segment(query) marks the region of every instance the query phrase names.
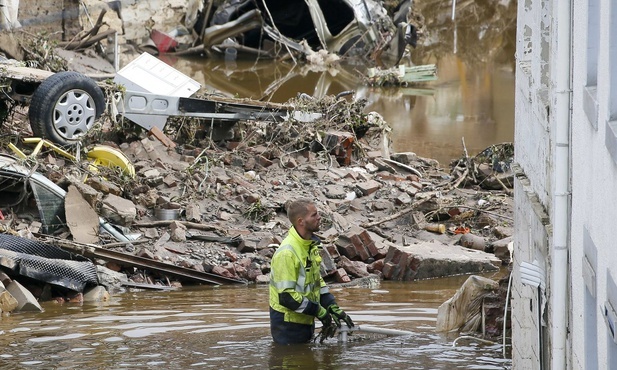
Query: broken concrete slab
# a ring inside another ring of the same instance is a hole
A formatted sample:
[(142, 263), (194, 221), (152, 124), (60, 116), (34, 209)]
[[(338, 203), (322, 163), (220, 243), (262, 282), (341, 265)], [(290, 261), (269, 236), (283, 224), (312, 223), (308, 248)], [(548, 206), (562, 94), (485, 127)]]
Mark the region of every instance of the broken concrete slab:
[(347, 193), (346, 188), (340, 185), (327, 185), (323, 187), (323, 189), (324, 193), (327, 198), (334, 199), (345, 199)]
[(90, 177), (84, 182), (90, 186), (94, 189), (104, 194), (113, 194), (121, 197), (122, 192), (121, 188), (115, 184), (99, 177)]
[(409, 281), (455, 275), (495, 271), (501, 266), (501, 260), (491, 254), (454, 245), (447, 245), (436, 242), (420, 242), (410, 246), (401, 246), (391, 245), (385, 258), (382, 272), (385, 279)]
[(357, 189), (361, 192), (362, 195), (366, 196), (371, 194), (375, 192), (380, 189), (382, 185), (378, 182), (374, 180), (369, 180), (369, 181), (357, 183), (356, 185)]
[(79, 191), (74, 185), (70, 185), (65, 200), (66, 220), (74, 241), (81, 243), (92, 244), (99, 242), (99, 217), (97, 213), (83, 197)]
[(109, 290), (117, 289), (124, 283), (128, 282), (128, 278), (126, 274), (114, 271), (110, 269), (100, 265), (96, 265), (97, 271), (97, 276), (100, 284), (105, 287)]
[(99, 285), (85, 291), (83, 295), (83, 302), (104, 302), (109, 301), (110, 295), (107, 291), (104, 286)]
[(17, 300), (18, 304), (15, 311), (37, 311), (42, 312), (43, 310), (37, 300), (29, 290), (24, 287), (17, 281), (13, 280), (5, 289)]
[(18, 306), (18, 301), (7, 291), (3, 288), (1, 292), (0, 293), (0, 313), (5, 312), (11, 312), (15, 310)]
[(11, 312), (17, 308), (18, 304), (17, 300), (7, 291), (4, 284), (0, 281), (0, 313), (5, 312)]
[(103, 203), (101, 207), (101, 215), (106, 218), (122, 225), (128, 226), (132, 224), (135, 219), (137, 214), (137, 210), (134, 203), (128, 199), (122, 198), (112, 194), (109, 194), (103, 199)]
[(102, 198), (102, 194), (92, 187), (76, 179), (71, 180), (71, 185), (77, 188), (83, 197), (88, 203), (92, 208), (96, 208), (101, 200)]
[(470, 233), (467, 233), (462, 235), (459, 241), (460, 245), (464, 247), (476, 250), (485, 251), (487, 247), (488, 243), (484, 237)]

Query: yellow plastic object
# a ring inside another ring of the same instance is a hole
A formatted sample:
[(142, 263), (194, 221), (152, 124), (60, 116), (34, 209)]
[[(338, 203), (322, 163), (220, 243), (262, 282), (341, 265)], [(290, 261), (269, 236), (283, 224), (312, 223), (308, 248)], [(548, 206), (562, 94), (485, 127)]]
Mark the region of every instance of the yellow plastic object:
[(47, 147), (51, 149), (57, 153), (73, 161), (76, 161), (76, 157), (70, 153), (55, 145), (55, 144), (48, 140), (40, 138), (24, 138), (23, 141), (27, 144), (31, 144), (36, 143), (36, 147), (29, 156), (32, 157), (37, 156), (43, 146)]
[(134, 167), (128, 158), (120, 151), (112, 147), (101, 145), (97, 145), (87, 152), (87, 156), (92, 160), (94, 166), (118, 167), (125, 173), (133, 178), (135, 177), (135, 171)]
[(27, 157), (23, 152), (12, 143), (9, 143), (8, 146), (15, 154), (15, 155), (21, 159), (26, 159)]

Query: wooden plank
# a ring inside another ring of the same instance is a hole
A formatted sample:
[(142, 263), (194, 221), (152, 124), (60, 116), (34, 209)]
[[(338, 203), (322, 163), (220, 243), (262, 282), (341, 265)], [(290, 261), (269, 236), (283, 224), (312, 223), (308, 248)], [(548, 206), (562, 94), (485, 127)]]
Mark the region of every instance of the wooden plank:
[(139, 283), (138, 283), (127, 281), (126, 281), (119, 283), (123, 286), (135, 288), (145, 289), (160, 290), (166, 291), (173, 290), (177, 290), (177, 288), (172, 286), (166, 286), (153, 284)]
[(46, 242), (48, 243), (84, 256), (88, 258), (98, 258), (125, 266), (130, 266), (153, 271), (163, 276), (173, 276), (182, 280), (188, 280), (199, 283), (205, 283), (217, 285), (226, 284), (246, 284), (246, 282), (214, 274), (181, 267), (170, 264), (160, 261), (152, 260), (116, 251), (106, 249), (93, 245), (80, 243), (47, 236)]
[(172, 149), (176, 147), (176, 144), (168, 137), (157, 127), (156, 126), (151, 129), (150, 128), (149, 134), (155, 136), (161, 143), (167, 147)]
[(0, 76), (24, 81), (41, 82), (49, 77), (55, 73), (52, 72), (28, 67), (14, 66), (6, 64), (0, 64)]

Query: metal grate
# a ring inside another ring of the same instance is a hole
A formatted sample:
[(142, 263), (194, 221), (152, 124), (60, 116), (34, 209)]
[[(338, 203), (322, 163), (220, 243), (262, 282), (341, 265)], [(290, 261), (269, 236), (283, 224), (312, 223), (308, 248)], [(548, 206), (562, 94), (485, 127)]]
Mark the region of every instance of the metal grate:
[(67, 252), (57, 247), (11, 235), (0, 234), (0, 265), (11, 270), (15, 273), (38, 280), (70, 289), (76, 291), (81, 292), (87, 284), (99, 285), (95, 265), (84, 257)]

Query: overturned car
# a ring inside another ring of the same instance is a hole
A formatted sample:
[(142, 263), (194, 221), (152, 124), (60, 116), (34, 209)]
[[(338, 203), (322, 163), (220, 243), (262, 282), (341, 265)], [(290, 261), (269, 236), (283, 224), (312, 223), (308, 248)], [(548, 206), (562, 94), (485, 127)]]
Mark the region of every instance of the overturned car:
[(210, 15), (212, 8), (208, 2), (196, 16), (187, 15), (188, 26), (193, 27), (201, 38), (204, 48), (208, 52), (245, 52), (267, 57), (280, 56), (285, 53), (305, 53), (309, 50), (324, 50), (344, 56), (362, 57), (381, 65), (391, 66), (399, 62), (408, 44), (414, 46), (418, 36), (415, 27), (406, 22), (408, 12), (411, 6), (411, 1), (405, 1), (393, 17), (389, 16), (386, 10), (378, 1), (370, 0), (226, 0)]

